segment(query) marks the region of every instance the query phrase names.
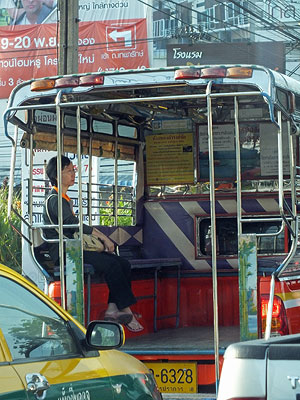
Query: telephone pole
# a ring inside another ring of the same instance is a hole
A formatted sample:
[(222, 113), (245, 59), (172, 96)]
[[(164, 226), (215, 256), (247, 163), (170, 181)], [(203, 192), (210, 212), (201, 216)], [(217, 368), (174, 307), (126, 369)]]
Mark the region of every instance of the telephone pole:
[(78, 37), (79, 17), (78, 19), (79, 0), (58, 0), (59, 14), (59, 46), (58, 69), (58, 75), (74, 74), (78, 72)]

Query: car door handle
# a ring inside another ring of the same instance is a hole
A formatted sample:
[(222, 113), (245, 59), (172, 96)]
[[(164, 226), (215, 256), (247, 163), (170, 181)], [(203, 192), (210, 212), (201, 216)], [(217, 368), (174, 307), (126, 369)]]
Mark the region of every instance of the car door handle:
[(46, 391), (50, 388), (50, 385), (47, 380), (44, 376), (38, 373), (31, 373), (26, 375), (27, 391), (29, 391), (36, 395), (37, 400), (41, 400), (45, 399), (46, 395)]

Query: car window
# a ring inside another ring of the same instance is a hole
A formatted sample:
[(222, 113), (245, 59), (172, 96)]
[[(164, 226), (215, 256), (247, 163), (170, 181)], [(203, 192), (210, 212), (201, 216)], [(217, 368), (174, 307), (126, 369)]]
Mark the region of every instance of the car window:
[(43, 302), (31, 292), (17, 283), (5, 277), (0, 277), (0, 326), (14, 360), (66, 356), (74, 355), (79, 353), (76, 342), (71, 334), (68, 323), (53, 311), (48, 305)]

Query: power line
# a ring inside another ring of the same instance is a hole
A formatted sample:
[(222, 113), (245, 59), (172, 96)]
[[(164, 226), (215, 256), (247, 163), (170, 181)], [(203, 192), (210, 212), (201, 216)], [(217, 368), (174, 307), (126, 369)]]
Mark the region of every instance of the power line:
[[(298, 76), (300, 75), (295, 72), (299, 69), (300, 64), (292, 70), (291, 71), (287, 70), (286, 73), (290, 76), (294, 75)], [(272, 20), (275, 21), (281, 25), (285, 25), (284, 26), (289, 29), (291, 28), (287, 25), (281, 23), (281, 21), (274, 17), (270, 13), (267, 13), (267, 16), (271, 17)], [(299, 46), (299, 40), (297, 40), (294, 44), (289, 51), (287, 51), (285, 55), (289, 54), (291, 52), (298, 46)], [(253, 7), (261, 11), (266, 14), (265, 10), (253, 3), (252, 1), (248, 0), (248, 3), (252, 4)], [(284, 34), (288, 36), (290, 35), (290, 32), (285, 32), (281, 29), (279, 33)], [(241, 4), (237, 4), (235, 1), (231, 1), (237, 6), (245, 10), (246, 8), (241, 6)], [(280, 4), (284, 5), (289, 6), (288, 4), (280, 0)], [(261, 18), (263, 21), (267, 21), (265, 19)], [(293, 29), (297, 34), (297, 30)], [(218, 0), (215, 1), (219, 2)]]
[[(177, 5), (192, 12), (198, 14), (196, 15), (201, 15), (207, 17), (213, 21), (220, 22), (224, 24), (225, 26), (224, 31), (228, 27), (233, 32), (232, 28), (236, 28), (237, 30), (241, 30), (251, 34), (255, 34), (265, 39), (270, 40), (271, 39), (270, 38), (265, 36), (261, 34), (257, 34), (254, 32), (249, 30), (249, 29), (241, 27), (236, 27), (236, 25), (227, 21), (226, 22), (213, 16), (211, 16), (203, 12), (198, 11), (183, 4), (177, 3), (176, 2), (171, 0), (167, 0), (167, 2), (172, 4)], [(223, 4), (223, 1), (214, 0), (216, 1), (222, 4)], [(138, 0), (144, 4), (147, 4), (143, 2), (144, 1)], [(153, 6), (148, 5), (148, 6), (153, 8)], [(173, 15), (166, 13), (170, 16), (172, 16)], [(272, 41), (276, 41), (272, 39), (271, 40)]]
[[(201, 12), (189, 7), (182, 4), (177, 3), (171, 0), (167, 0), (168, 3), (171, 3), (179, 6), (190, 11), (192, 11), (198, 14), (207, 16), (207, 14)], [(173, 15), (155, 7), (150, 5), (142, 0), (137, 0), (140, 2), (154, 9), (159, 11), (168, 16), (177, 19)], [(209, 16), (210, 18), (219, 22), (225, 22), (221, 20), (214, 17)], [(238, 27), (238, 29), (241, 29), (254, 34), (254, 32), (252, 32), (246, 29), (247, 28), (242, 28)], [(262, 35), (257, 35), (263, 37), (269, 40), (269, 41), (276, 42), (276, 40), (271, 40), (268, 38)], [(180, 19), (180, 20), (188, 26), (194, 26), (190, 24), (189, 24), (184, 21)], [(225, 43), (229, 43), (225, 41), (218, 38), (218, 41)], [(251, 53), (242, 49), (240, 51), (244, 52), (248, 54), (252, 54)], [(231, 27), (236, 25), (228, 23)], [(236, 47), (237, 46), (239, 44), (235, 43)]]
[[(299, 36), (296, 36), (289, 32), (284, 32), (281, 26), (282, 25), (286, 27), (286, 25), (285, 24), (275, 25), (274, 22), (271, 22), (262, 17), (243, 5), (242, 5), (236, 0), (230, 0), (233, 4), (247, 12), (254, 17), (270, 26), (273, 30), (278, 30), (282, 33), (298, 42), (300, 38)], [(257, 8), (256, 4), (248, 0), (248, 2), (252, 4), (255, 8)], [(215, 0), (218, 2), (221, 0)], [(265, 10), (260, 9), (263, 11)]]
[[(276, 5), (277, 7), (277, 3), (281, 4), (285, 9), (285, 10), (289, 7), (291, 7), (291, 3), (289, 2), (287, 2), (283, 0), (275, 0), (277, 1)], [(296, 7), (295, 10), (295, 17), (298, 17), (300, 20), (300, 13), (296, 11)], [(271, 3), (268, 4), (271, 6)], [(271, 15), (270, 12), (269, 15)], [(274, 18), (272, 14), (273, 19)]]
[[(291, 27), (277, 18), (270, 14), (270, 10), (268, 13), (261, 7), (257, 5), (257, 4), (250, 0), (248, 0), (248, 4), (249, 3), (260, 12), (262, 12), (263, 16), (265, 13), (267, 17), (275, 23), (277, 23), (279, 27), (282, 28), (283, 25), (287, 30), (285, 33), (281, 28), (280, 30), (282, 34), (283, 31), (285, 35), (286, 34), (290, 34), (291, 29), (295, 34), (299, 35), (299, 32), (292, 27)], [(282, 2), (278, 1), (284, 6), (287, 6), (287, 4), (281, 1)], [(299, 36), (297, 36), (298, 38), (298, 42), (299, 40)]]
[[(237, 4), (232, 2), (230, 3), (226, 3), (223, 5), (229, 9), (234, 11), (234, 5), (239, 8), (245, 11), (248, 10), (244, 7), (240, 5), (242, 4), (237, 5)], [(260, 34), (256, 31), (254, 32), (249, 30), (249, 32), (255, 35), (256, 36), (262, 36), (268, 40), (269, 41), (278, 41), (268, 36), (267, 37)], [(257, 17), (253, 17), (252, 15), (247, 15), (247, 18), (252, 21), (254, 21), (257, 25)], [(280, 34), (283, 35), (288, 35), (288, 31), (287, 33), (281, 29)], [(218, 0), (214, 0), (218, 3), (223, 4), (223, 1)], [(250, 3), (255, 7), (256, 5), (250, 2), (252, 1), (248, 0), (248, 3)], [(266, 12), (262, 9), (259, 9), (263, 12)], [(280, 22), (278, 19), (278, 23)], [(265, 21), (267, 20), (262, 19)], [(241, 28), (242, 27), (238, 28), (241, 29)], [(275, 29), (274, 29), (275, 31), (277, 30)]]
[[(142, 0), (139, 0), (137, 1), (153, 9), (162, 13), (163, 14), (167, 15), (169, 17), (182, 23), (186, 26), (190, 26), (190, 27), (194, 28), (194, 26), (185, 21), (180, 18), (176, 17), (173, 15), (154, 6), (149, 4)], [(208, 35), (218, 41), (224, 42), (219, 38), (211, 34)], [(176, 2), (175, 4), (177, 4)]]

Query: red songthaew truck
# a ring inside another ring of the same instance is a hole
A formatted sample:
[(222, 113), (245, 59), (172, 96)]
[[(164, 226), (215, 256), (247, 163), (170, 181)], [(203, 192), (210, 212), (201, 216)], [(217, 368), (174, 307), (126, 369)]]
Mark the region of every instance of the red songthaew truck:
[[(41, 210), (50, 187), (44, 172), (45, 161), (54, 154), (68, 154), (79, 171), (76, 188), (68, 195), (80, 200), (74, 206), (82, 217), (79, 222), (97, 226), (114, 241), (120, 254), (129, 259), (132, 265), (132, 286), (138, 301), (134, 310), (140, 314), (144, 330), (138, 333), (127, 332), (125, 350), (146, 363), (152, 370), (162, 392), (189, 393), (215, 391), (226, 347), (232, 342), (269, 335), (286, 335), (300, 331), (300, 287), (297, 247), (298, 243), (297, 190), (299, 156), (300, 84), (291, 78), (263, 67), (243, 65), (205, 66), (97, 73), (38, 79), (23, 83), (12, 91), (4, 117), (7, 137), (13, 142), (11, 183), (15, 173), (15, 157), (18, 144), (23, 148), (22, 181), (23, 209), (22, 222), (23, 252), (23, 273), (75, 315), (82, 322), (101, 318), (107, 301), (107, 288), (104, 281), (95, 276), (93, 268), (82, 265), (80, 240), (77, 244), (76, 273), (73, 265), (53, 265), (47, 251), (47, 243), (41, 235), (43, 224)], [(9, 211), (13, 211), (11, 189)], [(14, 136), (10, 130), (11, 124), (15, 125)], [(272, 305), (267, 312), (271, 292)], [(60, 236), (59, 242), (62, 249), (64, 239)]]

